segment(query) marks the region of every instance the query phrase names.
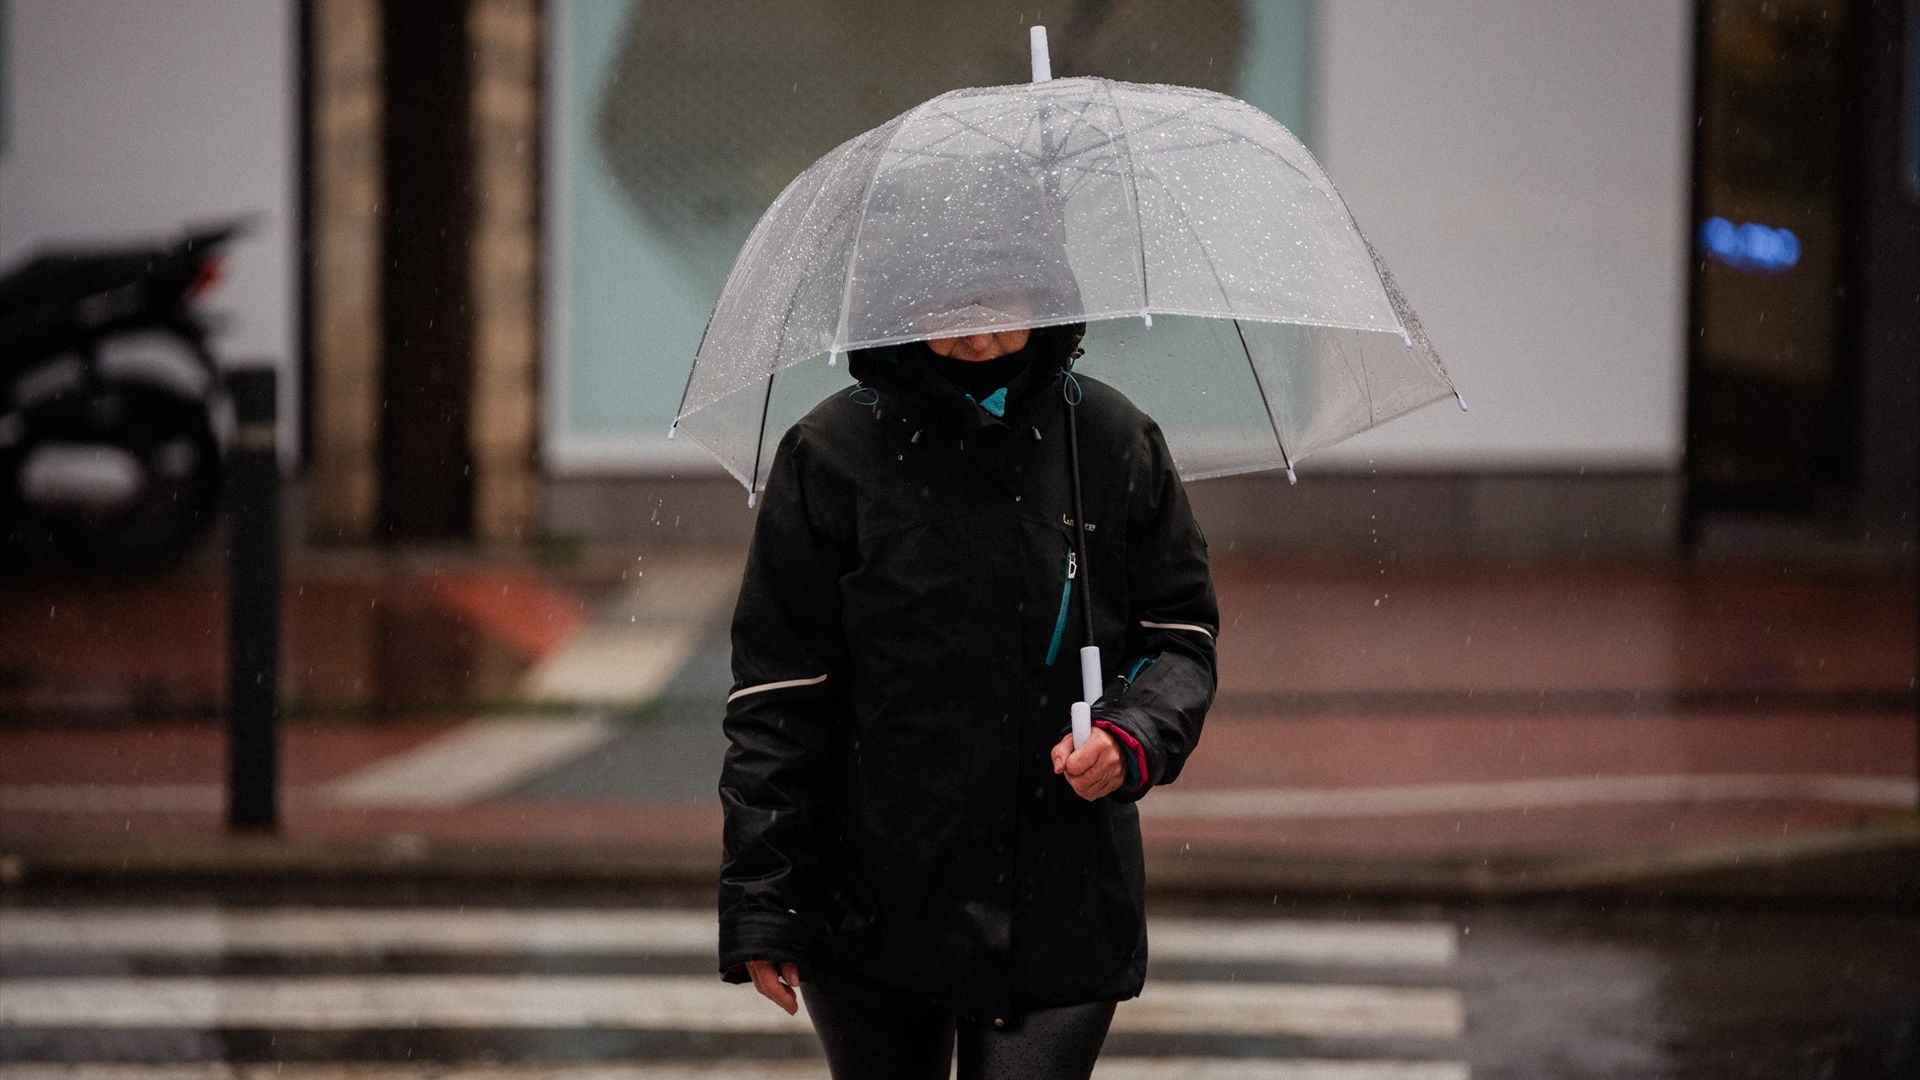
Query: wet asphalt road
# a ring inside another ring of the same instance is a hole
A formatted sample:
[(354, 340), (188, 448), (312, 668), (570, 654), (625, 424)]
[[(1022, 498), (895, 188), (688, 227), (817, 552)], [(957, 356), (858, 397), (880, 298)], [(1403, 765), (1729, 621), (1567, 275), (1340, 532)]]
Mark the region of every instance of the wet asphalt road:
[[(825, 1076), (811, 1031), (758, 998), (711, 976), (710, 909), (695, 897), (305, 887), (132, 897), (99, 891), (13, 892), (0, 905), (0, 1075), (19, 1077), (104, 1075), (107, 1062), (131, 1068), (114, 1076), (320, 1076), (417, 1077), (446, 1075), (448, 1065), (484, 1065), (495, 1076)], [(1395, 1080), (1458, 1078), (1920, 1078), (1920, 917), (1887, 907), (1662, 907), (1566, 901), (1494, 906), (1272, 900), (1266, 904), (1154, 905), (1154, 957), (1146, 995), (1122, 1006), (1096, 1076), (1301, 1077)]]

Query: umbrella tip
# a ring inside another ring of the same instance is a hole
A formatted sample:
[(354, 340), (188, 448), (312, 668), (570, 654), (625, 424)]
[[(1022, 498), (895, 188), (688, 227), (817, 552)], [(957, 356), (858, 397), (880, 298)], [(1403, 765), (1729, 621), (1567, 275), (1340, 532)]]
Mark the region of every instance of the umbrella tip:
[(747, 498), (747, 505), (750, 510), (757, 505), (757, 492), (749, 491)]
[(1460, 393), (1456, 390), (1454, 394), (1457, 403), (1459, 407), (1460, 411), (1464, 412), (1468, 411), (1468, 407)]
[(1290, 464), (1286, 466), (1286, 475), (1290, 485), (1297, 484), (1297, 477), (1294, 469)]
[(1032, 71), (1032, 81), (1036, 83), (1050, 81), (1052, 77), (1047, 40), (1046, 28), (1042, 25), (1035, 25), (1030, 28), (1030, 51)]
[(677, 419), (672, 425), (671, 423), (667, 436), (668, 440), (674, 440), (677, 435)]
[(1140, 314), (1145, 327), (1150, 328), (1153, 326), (1153, 319), (1150, 311), (1143, 309)]
[(827, 361), (829, 367), (833, 367), (837, 366), (837, 362), (839, 355), (839, 351), (837, 347), (829, 350)]
[(1400, 330), (1400, 336), (1405, 347), (1411, 348), (1412, 344), (1409, 331), (1404, 326)]

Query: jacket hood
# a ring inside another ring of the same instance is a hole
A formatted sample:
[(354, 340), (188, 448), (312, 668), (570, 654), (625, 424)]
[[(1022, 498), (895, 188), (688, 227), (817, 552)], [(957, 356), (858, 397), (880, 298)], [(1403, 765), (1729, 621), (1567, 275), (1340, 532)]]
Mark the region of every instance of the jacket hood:
[(1041, 389), (1053, 385), (1061, 373), (1071, 368), (1085, 333), (1085, 323), (1034, 328), (1020, 353), (1028, 359), (1008, 385), (1004, 416), (996, 417), (975, 405), (962, 390), (937, 374), (932, 361), (937, 359), (924, 340), (851, 351), (848, 370), (860, 384), (877, 390), (885, 404), (924, 423), (945, 420), (957, 423), (963, 431), (981, 430), (1016, 423), (1033, 405)]
[(898, 426), (909, 439), (929, 427), (954, 430), (967, 454), (993, 475), (1002, 475), (1011, 444), (1038, 419), (1034, 409), (1047, 406), (1048, 391), (1057, 386), (1061, 374), (1071, 368), (1085, 332), (1085, 323), (1034, 328), (1021, 352), (1029, 355), (1026, 363), (1009, 383), (1003, 415), (997, 417), (979, 406), (959, 388), (937, 374), (928, 360), (935, 357), (924, 340), (852, 351), (849, 355), (849, 371), (861, 384), (880, 393), (875, 416), (888, 412), (904, 422)]

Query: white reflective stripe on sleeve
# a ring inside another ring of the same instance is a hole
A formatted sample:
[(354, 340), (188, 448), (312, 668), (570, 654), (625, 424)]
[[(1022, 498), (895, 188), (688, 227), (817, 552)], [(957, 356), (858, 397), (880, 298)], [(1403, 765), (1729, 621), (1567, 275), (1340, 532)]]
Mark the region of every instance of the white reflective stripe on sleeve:
[(762, 692), (788, 688), (816, 685), (826, 681), (827, 675), (823, 674), (814, 678), (785, 680), (749, 686), (731, 693), (726, 700), (730, 703), (739, 698)]
[(1213, 640), (1215, 635), (1203, 626), (1194, 624), (1166, 623), (1141, 620), (1140, 626), (1151, 629), (1160, 629), (1183, 630), (1195, 632), (1202, 634)]

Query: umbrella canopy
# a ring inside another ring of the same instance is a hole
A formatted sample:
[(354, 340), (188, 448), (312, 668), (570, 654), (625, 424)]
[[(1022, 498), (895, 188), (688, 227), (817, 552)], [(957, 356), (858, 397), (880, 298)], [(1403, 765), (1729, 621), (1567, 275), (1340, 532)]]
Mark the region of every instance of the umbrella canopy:
[(1190, 479), (1273, 468), (1286, 468), (1316, 450), (1456, 391), (1408, 306), (1318, 163), (1285, 127), (1241, 100), (1204, 90), (1066, 77), (1020, 85), (957, 90), (932, 99), (830, 151), (786, 187), (751, 232), (723, 287), (693, 366), (675, 424), (708, 449), (752, 492), (759, 490), (777, 437), (821, 397), (847, 382), (834, 358), (853, 349), (932, 337), (1078, 322), (1091, 324), (1082, 369), (1117, 386), (1160, 423), (1183, 477)]

